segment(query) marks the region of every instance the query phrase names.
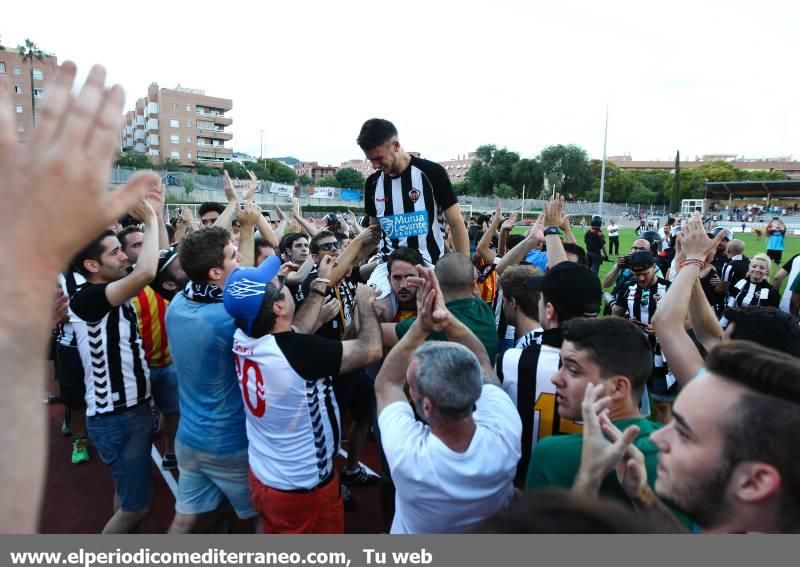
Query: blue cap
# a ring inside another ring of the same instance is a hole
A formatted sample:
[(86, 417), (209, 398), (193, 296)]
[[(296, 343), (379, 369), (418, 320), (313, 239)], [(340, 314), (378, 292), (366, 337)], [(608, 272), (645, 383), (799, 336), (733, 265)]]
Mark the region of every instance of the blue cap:
[(269, 256), (256, 268), (238, 268), (229, 276), (224, 289), (223, 303), (226, 310), (237, 322), (237, 326), (250, 336), (253, 324), (259, 313), (266, 291), (266, 286), (279, 272), (281, 265), (281, 260), (276, 256)]

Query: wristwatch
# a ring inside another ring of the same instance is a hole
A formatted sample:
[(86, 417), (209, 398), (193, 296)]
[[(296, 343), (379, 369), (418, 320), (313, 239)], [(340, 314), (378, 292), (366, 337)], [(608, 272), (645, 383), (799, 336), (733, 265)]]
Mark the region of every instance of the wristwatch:
[(558, 227), (552, 226), (551, 227), (547, 227), (543, 232), (544, 236), (552, 235), (556, 235), (560, 236), (561, 232)]

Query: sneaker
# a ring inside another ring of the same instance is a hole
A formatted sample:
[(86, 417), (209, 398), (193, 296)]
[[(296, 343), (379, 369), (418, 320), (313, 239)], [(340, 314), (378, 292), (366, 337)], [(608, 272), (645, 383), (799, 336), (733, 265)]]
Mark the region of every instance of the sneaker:
[(162, 459), (162, 463), (161, 465), (164, 470), (172, 471), (176, 471), (178, 469), (176, 455), (169, 453), (165, 453)]
[(348, 485), (353, 486), (371, 486), (377, 484), (379, 477), (369, 473), (363, 465), (360, 465), (355, 471), (345, 470), (342, 475), (343, 482)]
[(345, 511), (351, 511), (355, 509), (355, 503), (352, 496), (351, 492), (346, 485), (342, 484), (341, 487), (343, 498), (343, 506)]
[(89, 461), (88, 443), (88, 439), (84, 438), (78, 438), (73, 441), (72, 464), (78, 464)]
[(62, 435), (67, 437), (72, 436), (71, 426), (70, 425), (66, 419), (62, 422), (61, 431)]

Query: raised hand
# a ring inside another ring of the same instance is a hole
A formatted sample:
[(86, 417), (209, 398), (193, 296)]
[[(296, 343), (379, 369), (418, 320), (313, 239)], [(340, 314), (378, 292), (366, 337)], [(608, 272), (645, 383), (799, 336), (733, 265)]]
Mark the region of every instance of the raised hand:
[(245, 192), (241, 200), (247, 201), (252, 200), (256, 192), (258, 185), (258, 179), (254, 172), (250, 170), (246, 170), (250, 179), (247, 190)]
[(564, 199), (562, 195), (557, 192), (552, 199), (544, 203), (544, 223), (545, 227), (561, 226), (564, 204)]
[(262, 215), (262, 209), (253, 201), (246, 201), (243, 206), (243, 208), (238, 211), (237, 215), (240, 223), (243, 227), (246, 226), (252, 227), (256, 225), (259, 219)]
[(229, 203), (234, 203), (239, 201), (239, 198), (237, 194), (227, 170), (223, 170), (223, 183), (225, 195)]

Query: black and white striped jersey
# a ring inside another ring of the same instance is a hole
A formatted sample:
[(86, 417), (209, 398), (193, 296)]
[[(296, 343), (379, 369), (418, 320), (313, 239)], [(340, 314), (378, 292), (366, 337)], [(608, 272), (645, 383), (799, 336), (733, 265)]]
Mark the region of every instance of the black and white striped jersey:
[(780, 294), (765, 280), (759, 283), (754, 283), (748, 278), (744, 278), (735, 283), (729, 290), (728, 307), (760, 306), (779, 307), (780, 301)]
[[(58, 275), (58, 283), (69, 300), (81, 289), (86, 285), (86, 280), (80, 273), (69, 270)], [(73, 326), (70, 321), (66, 321), (59, 327), (58, 341), (62, 346), (77, 347), (77, 340)]]
[(130, 300), (115, 308), (109, 302), (106, 295), (106, 284), (84, 286), (70, 299), (70, 319), (76, 335), (78, 348), (85, 373), (84, 378), (86, 389), (87, 416), (109, 414), (126, 410), (148, 400), (150, 396), (149, 372), (140, 336), (136, 312)]
[(513, 348), (505, 350), (498, 364), (498, 374), (503, 388), (517, 407), (522, 423), (522, 454), (514, 481), (517, 486), (523, 486), (531, 456), (539, 439), (552, 435), (567, 433), (578, 433), (582, 431), (581, 425), (559, 416), (556, 400), (556, 388), (551, 379), (560, 369), (560, 349), (562, 340), (560, 328), (543, 332), (539, 337), (541, 344), (534, 341), (525, 349)]
[(397, 178), (378, 171), (369, 176), (365, 183), (365, 210), (367, 215), (376, 218), (382, 230), (380, 250), (386, 256), (400, 245), (418, 249), (426, 261), (434, 265), (445, 252), (444, 235), (444, 211), (458, 202), (444, 167), (434, 162), (411, 156), (410, 165)]

